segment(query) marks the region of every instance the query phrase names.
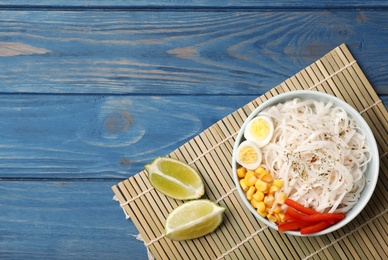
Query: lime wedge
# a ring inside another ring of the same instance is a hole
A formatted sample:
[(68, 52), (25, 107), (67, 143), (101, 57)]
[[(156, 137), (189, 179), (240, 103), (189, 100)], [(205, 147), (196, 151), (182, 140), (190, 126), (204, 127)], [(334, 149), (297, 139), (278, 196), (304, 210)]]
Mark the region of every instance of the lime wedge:
[(197, 199), (204, 195), (204, 185), (200, 174), (194, 169), (188, 165), (178, 160), (167, 157), (157, 157), (152, 163), (145, 165), (145, 169), (148, 173), (148, 177), (151, 184), (159, 191), (172, 198), (182, 200)]
[(167, 217), (165, 227), (165, 236), (172, 240), (184, 240), (197, 238), (208, 234), (214, 231), (222, 222), (225, 208), (209, 200), (202, 199), (200, 200), (194, 200), (182, 204), (173, 210)]

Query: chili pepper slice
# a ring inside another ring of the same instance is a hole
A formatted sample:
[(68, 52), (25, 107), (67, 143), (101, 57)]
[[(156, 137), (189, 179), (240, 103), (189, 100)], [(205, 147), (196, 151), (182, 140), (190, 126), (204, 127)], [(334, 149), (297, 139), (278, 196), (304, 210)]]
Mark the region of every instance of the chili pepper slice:
[(345, 214), (341, 213), (321, 213), (317, 214), (307, 215), (301, 216), (301, 221), (312, 222), (316, 222), (314, 223), (325, 221), (330, 223), (331, 224), (337, 223), (338, 222), (345, 218)]
[(310, 225), (310, 223), (303, 223), (299, 221), (289, 221), (285, 222), (279, 223), (278, 227), (278, 231), (280, 232), (291, 231), (298, 231), (302, 228)]
[(319, 222), (316, 224), (301, 228), (300, 231), (301, 234), (311, 234), (316, 233), (325, 229), (332, 225), (328, 222), (322, 221), (323, 222)]
[(285, 204), (305, 214), (311, 215), (314, 214), (321, 214), (313, 209), (306, 207), (299, 203), (289, 198), (288, 197), (285, 201)]

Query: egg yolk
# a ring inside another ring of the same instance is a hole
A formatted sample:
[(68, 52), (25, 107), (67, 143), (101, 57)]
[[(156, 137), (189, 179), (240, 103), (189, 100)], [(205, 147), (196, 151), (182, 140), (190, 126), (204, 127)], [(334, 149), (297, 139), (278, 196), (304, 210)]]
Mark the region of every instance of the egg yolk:
[(269, 125), (263, 119), (259, 119), (252, 122), (250, 129), (251, 134), (257, 138), (261, 140), (266, 138), (269, 135), (270, 129)]
[(239, 157), (242, 162), (249, 164), (256, 162), (258, 159), (258, 155), (255, 150), (254, 148), (250, 147), (246, 147), (242, 149), (241, 150), (239, 153)]

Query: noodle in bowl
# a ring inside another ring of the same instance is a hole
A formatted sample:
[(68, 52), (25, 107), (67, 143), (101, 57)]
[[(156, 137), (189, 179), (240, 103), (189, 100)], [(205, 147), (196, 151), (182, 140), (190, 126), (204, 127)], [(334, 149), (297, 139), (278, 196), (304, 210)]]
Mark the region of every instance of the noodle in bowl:
[[(265, 146), (260, 148), (262, 155), (262, 161), (261, 166), (271, 173), (274, 178), (282, 180), (284, 184), (281, 191), (292, 199), (319, 212), (331, 213), (336, 212), (342, 212), (346, 214), (346, 218), (334, 225), (313, 235), (321, 235), (329, 233), (338, 229), (350, 222), (366, 205), (373, 193), (377, 182), (379, 170), (379, 158), (376, 141), (368, 125), (359, 113), (347, 103), (331, 95), (315, 91), (299, 90), (281, 94), (266, 101), (252, 112), (242, 126), (237, 136), (232, 158), (233, 176), (238, 191), (244, 203), (256, 217), (272, 228), (277, 229), (277, 225), (258, 214), (247, 199), (241, 187), (236, 172), (239, 165), (236, 161), (238, 147), (245, 140), (244, 131), (250, 121), (259, 115), (271, 118), (275, 127), (271, 141)], [(299, 232), (289, 231), (285, 233), (301, 236)]]

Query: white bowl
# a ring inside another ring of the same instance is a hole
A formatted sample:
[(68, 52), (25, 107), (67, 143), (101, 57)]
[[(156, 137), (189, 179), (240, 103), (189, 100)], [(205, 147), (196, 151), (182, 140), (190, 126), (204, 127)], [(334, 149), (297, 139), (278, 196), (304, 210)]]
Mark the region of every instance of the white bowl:
[(315, 91), (303, 90), (296, 90), (280, 94), (266, 101), (254, 110), (248, 117), (243, 124), (239, 132), (234, 145), (233, 152), (232, 162), (233, 176), (236, 187), (241, 198), (244, 203), (254, 215), (257, 218), (268, 226), (276, 230), (278, 226), (259, 215), (246, 198), (245, 193), (242, 189), (239, 183), (239, 179), (236, 172), (237, 168), (236, 157), (236, 151), (239, 144), (246, 139), (243, 137), (244, 130), (249, 121), (263, 110), (269, 107), (297, 98), (301, 100), (313, 99), (318, 101), (322, 101), (326, 103), (332, 102), (334, 106), (342, 107), (356, 122), (357, 126), (362, 129), (366, 138), (366, 142), (370, 149), (371, 155), (371, 160), (368, 164), (367, 169), (364, 174), (366, 178), (366, 184), (359, 200), (356, 205), (354, 205), (352, 209), (346, 213), (345, 219), (330, 227), (322, 231), (308, 235), (301, 235), (300, 232), (294, 231), (288, 231), (283, 233), (299, 236), (317, 236), (327, 234), (343, 227), (355, 218), (364, 208), (370, 199), (374, 191), (378, 179), (379, 169), (379, 156), (376, 141), (372, 132), (368, 125), (361, 115), (355, 109), (345, 102), (334, 96), (324, 93)]

